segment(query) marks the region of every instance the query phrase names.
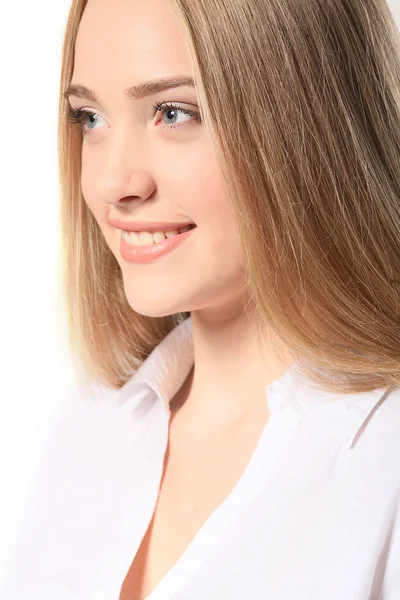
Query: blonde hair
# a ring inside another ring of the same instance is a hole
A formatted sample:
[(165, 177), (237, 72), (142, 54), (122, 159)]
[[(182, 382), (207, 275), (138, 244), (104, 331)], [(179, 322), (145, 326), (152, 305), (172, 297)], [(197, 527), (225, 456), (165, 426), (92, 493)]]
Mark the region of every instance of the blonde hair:
[[(272, 330), (297, 358), (305, 374), (324, 390), (351, 393), (400, 384), (400, 97), (399, 32), (385, 0), (231, 0), (172, 0), (190, 54), (202, 121), (210, 136), (239, 227), (245, 259), (249, 302), (261, 345)], [(63, 49), (59, 113), (59, 156), (61, 195), (60, 218), (60, 259), (68, 320), (69, 349), (79, 376), (119, 390), (168, 332), (190, 316), (190, 312), (155, 318), (136, 313), (127, 302), (120, 268), (82, 196), (80, 184), (81, 132), (67, 120), (67, 102), (63, 94), (72, 79), (76, 35), (87, 0), (72, 0)]]

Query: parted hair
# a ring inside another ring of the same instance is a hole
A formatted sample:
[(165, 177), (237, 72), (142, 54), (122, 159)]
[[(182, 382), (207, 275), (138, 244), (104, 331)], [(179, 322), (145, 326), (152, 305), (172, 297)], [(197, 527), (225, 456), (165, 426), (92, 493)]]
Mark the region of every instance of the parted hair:
[[(248, 304), (261, 345), (271, 330), (296, 357), (306, 375), (324, 390), (350, 394), (400, 384), (400, 49), (398, 28), (385, 0), (172, 0), (190, 56), (203, 126), (207, 129), (239, 228), (245, 260)], [(78, 127), (68, 120), (65, 92), (73, 74), (75, 39), (87, 0), (72, 0), (63, 46), (59, 108), (60, 230), (59, 275), (62, 283), (70, 354), (81, 381), (99, 383), (119, 390), (163, 338), (192, 313), (186, 312), (155, 318), (135, 313), (125, 297), (121, 270), (83, 197), (80, 184), (82, 135)]]

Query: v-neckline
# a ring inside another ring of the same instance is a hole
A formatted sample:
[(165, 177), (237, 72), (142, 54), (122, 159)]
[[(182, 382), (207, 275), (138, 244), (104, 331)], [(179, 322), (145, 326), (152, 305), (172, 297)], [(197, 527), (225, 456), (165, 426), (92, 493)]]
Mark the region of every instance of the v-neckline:
[[(293, 431), (300, 421), (298, 413), (288, 406), (285, 416), (281, 413), (270, 415), (261, 434), (248, 464), (244, 471), (232, 490), (222, 502), (210, 515), (198, 531), (179, 558), (160, 580), (150, 593), (144, 600), (169, 600), (186, 584), (216, 548), (228, 530), (233, 524), (249, 507), (270, 483), (275, 474), (280, 463), (280, 459), (292, 436)], [(162, 482), (159, 478), (159, 487)]]

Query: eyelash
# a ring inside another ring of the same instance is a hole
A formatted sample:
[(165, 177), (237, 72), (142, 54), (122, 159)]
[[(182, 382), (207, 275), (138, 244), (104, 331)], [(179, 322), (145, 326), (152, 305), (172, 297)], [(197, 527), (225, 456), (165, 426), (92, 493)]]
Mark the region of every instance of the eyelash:
[[(171, 102), (164, 102), (160, 103), (156, 102), (152, 105), (153, 111), (152, 118), (158, 111), (161, 112), (170, 109), (180, 111), (190, 116), (194, 117), (194, 121), (200, 122), (200, 116), (198, 112), (186, 109), (178, 105)], [(79, 125), (82, 133), (86, 135), (84, 128), (84, 118), (86, 115), (93, 116), (97, 114), (86, 110), (73, 108), (69, 106), (68, 109), (68, 119), (70, 123), (77, 124)], [(176, 129), (191, 122), (189, 121), (185, 121), (181, 123), (169, 125), (162, 124), (162, 128), (169, 130)]]

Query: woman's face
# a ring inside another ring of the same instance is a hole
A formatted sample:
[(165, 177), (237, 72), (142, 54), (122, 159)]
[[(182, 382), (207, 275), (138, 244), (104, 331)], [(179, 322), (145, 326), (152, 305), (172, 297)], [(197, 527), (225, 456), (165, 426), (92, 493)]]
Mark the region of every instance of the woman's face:
[[(159, 78), (184, 76), (193, 77), (188, 54), (177, 19), (168, 0), (89, 0), (80, 25), (75, 51), (75, 64), (71, 84), (81, 84), (92, 90), (98, 100), (70, 95), (70, 106), (93, 114), (82, 115), (84, 134), (82, 149), (82, 193), (122, 271), (125, 291), (130, 306), (140, 314), (159, 317), (185, 311), (206, 310), (226, 318), (229, 312), (242, 308), (243, 258), (241, 242), (229, 200), (225, 194), (209, 139), (204, 127), (196, 118), (199, 108), (195, 89), (187, 85), (164, 90), (139, 98), (131, 98), (123, 92), (128, 87)], [(140, 221), (178, 223), (194, 223), (198, 226), (185, 240), (171, 251), (148, 263), (130, 263), (120, 253), (121, 231), (109, 223), (109, 219), (119, 219), (125, 222)], [(161, 113), (152, 107), (157, 103), (173, 103), (193, 112), (196, 116), (166, 108)]]

